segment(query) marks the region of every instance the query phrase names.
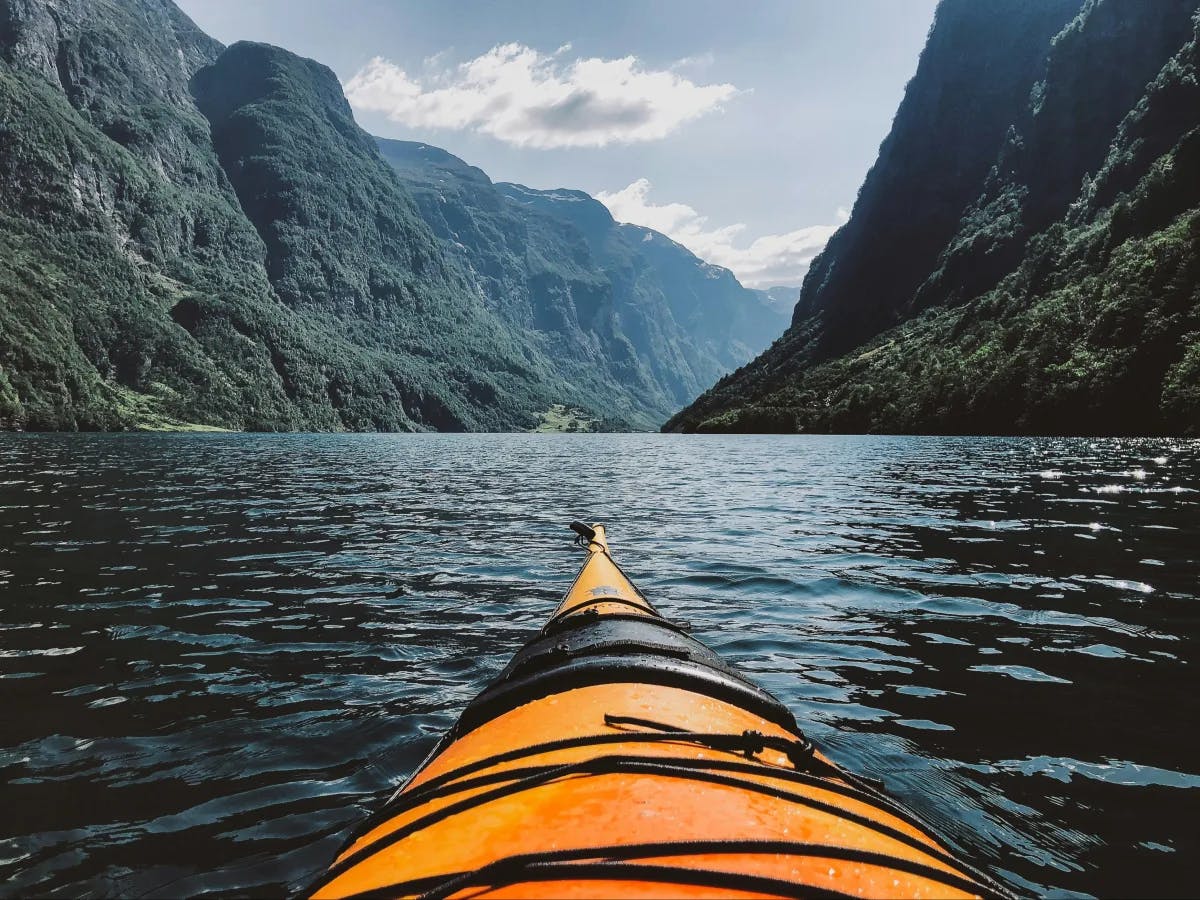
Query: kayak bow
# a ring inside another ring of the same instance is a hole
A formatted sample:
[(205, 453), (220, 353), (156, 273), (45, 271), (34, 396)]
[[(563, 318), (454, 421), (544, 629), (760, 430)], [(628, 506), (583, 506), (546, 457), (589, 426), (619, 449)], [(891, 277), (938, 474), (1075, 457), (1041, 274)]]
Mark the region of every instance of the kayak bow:
[(1009, 896), (1001, 885), (953, 856), (922, 821), (866, 781), (835, 766), (803, 735), (788, 709), (656, 611), (611, 558), (603, 526), (573, 525), (589, 554), (573, 585), (545, 626), (471, 704), (421, 767), (354, 836), (310, 892), (317, 898), (373, 897), (572, 898), (950, 897)]

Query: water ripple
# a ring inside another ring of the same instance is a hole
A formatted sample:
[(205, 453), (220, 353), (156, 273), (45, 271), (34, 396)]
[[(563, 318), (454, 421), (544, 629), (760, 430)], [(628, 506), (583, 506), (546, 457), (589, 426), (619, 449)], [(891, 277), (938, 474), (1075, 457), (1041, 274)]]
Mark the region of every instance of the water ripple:
[(1194, 678), (1200, 543), (1200, 443), (1174, 440), (466, 435), (366, 436), (6, 436), (0, 439), (0, 671), (8, 713), (0, 760), (10, 815), (0, 833), (0, 896), (283, 894), (321, 869), (351, 826), (415, 767), (462, 707), (544, 620), (579, 565), (562, 527), (570, 519), (608, 520), (621, 561), (657, 605), (781, 697), (836, 760), (884, 778), (890, 789), (1024, 892), (1055, 895), (1191, 894), (1197, 764), (1188, 739), (1198, 722)]

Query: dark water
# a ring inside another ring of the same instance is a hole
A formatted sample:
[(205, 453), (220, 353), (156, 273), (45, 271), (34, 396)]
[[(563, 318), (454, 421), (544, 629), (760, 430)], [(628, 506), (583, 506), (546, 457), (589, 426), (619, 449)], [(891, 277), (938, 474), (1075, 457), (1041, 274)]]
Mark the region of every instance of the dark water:
[(574, 518), (607, 521), (617, 557), (659, 606), (782, 698), (837, 761), (873, 775), (1022, 891), (1116, 895), (1194, 895), (1200, 791), (1196, 669), (1200, 614), (1200, 443), (1175, 441), (614, 436), (430, 436), (12, 436), (0, 439), (0, 683), (3, 693), (0, 895), (185, 896), (208, 891), (280, 895), (324, 866), (345, 832), (415, 766), (464, 704), (544, 620), (579, 564), (563, 525)]

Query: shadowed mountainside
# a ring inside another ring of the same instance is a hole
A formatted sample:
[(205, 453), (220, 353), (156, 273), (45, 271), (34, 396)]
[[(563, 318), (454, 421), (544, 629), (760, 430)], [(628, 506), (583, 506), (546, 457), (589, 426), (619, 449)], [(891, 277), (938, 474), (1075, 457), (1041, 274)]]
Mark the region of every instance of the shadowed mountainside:
[(1200, 97), (1197, 93), (1196, 0), (1052, 2), (943, 0), (921, 61), (851, 216), (811, 267), (789, 331), (762, 356), (721, 381), (665, 427), (685, 431), (851, 431), (1003, 433), (1200, 433), (1200, 265), (1195, 238), (1200, 230)]

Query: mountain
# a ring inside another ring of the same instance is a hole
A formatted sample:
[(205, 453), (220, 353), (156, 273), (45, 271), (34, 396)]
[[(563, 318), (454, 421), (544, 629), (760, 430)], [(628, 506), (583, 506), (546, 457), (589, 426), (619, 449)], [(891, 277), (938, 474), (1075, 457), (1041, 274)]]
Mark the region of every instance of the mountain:
[[(263, 430), (526, 430), (554, 419), (603, 428), (651, 428), (717, 378), (767, 345), (757, 296), (672, 243), (655, 263), (630, 245), (611, 253), (639, 275), (627, 291), (571, 217), (530, 209), (466, 164), (430, 147), (419, 167), (401, 165), (356, 124), (335, 75), (322, 65), (268, 45), (241, 43), (225, 48), (202, 32), (168, 0), (0, 0), (0, 427), (37, 429), (224, 428)], [(615, 247), (624, 228), (606, 219)], [(699, 284), (711, 268), (714, 288)], [(722, 334), (723, 322), (743, 323)]]
[(781, 286), (777, 286), (769, 288), (755, 290), (762, 304), (774, 310), (781, 315), (785, 315), (790, 322), (795, 306), (799, 299), (801, 292), (801, 287)]
[[(238, 43), (196, 73), (190, 85), (198, 107), (210, 122), (213, 146), (245, 214), (264, 242), (266, 272), (281, 303), (333, 336), (380, 354), (372, 366), (386, 382), (364, 402), (404, 407), (411, 419), (444, 431), (529, 427), (532, 415), (563, 399), (583, 400), (583, 395), (556, 380), (548, 361), (528, 353), (521, 336), (490, 313), (463, 272), (445, 254), (405, 188), (379, 154), (373, 138), (357, 126), (336, 76), (322, 65), (266, 44)], [(335, 402), (359, 396), (356, 387), (334, 373), (322, 386), (284, 364), (279, 373), (289, 391), (308, 398), (324, 392)]]
[(1196, 0), (1088, 0), (942, 0), (917, 70), (850, 217), (809, 270), (788, 332), (761, 357), (724, 379), (665, 427), (685, 431), (848, 431), (1010, 433), (1200, 433), (1200, 256), (1200, 178)]
[[(752, 359), (781, 334), (791, 316), (791, 305), (781, 306), (763, 292), (745, 289), (729, 270), (703, 261), (677, 243), (649, 228), (622, 223), (617, 229), (626, 246), (632, 246), (649, 265), (641, 271), (646, 282), (660, 293), (673, 317), (698, 344), (722, 374)], [(701, 381), (701, 389), (711, 382)]]
[(490, 309), (523, 332), (552, 358), (565, 378), (611, 398), (628, 418), (640, 407), (660, 422), (723, 374), (750, 360), (784, 329), (787, 321), (755, 292), (743, 288), (729, 271), (703, 262), (679, 244), (650, 229), (616, 223), (603, 205), (586, 194), (570, 190), (539, 191), (519, 185), (493, 183), (482, 171), (440, 149), (420, 143), (377, 139), (384, 158), (394, 167), (447, 251), (470, 272)]
[(355, 127), (333, 72), (273, 48), (244, 44), (225, 50), (202, 34), (167, 0), (0, 0), (0, 189), (5, 199), (0, 225), (0, 285), (0, 419), (11, 427), (72, 429), (202, 425), (254, 429), (448, 429), (530, 427), (556, 401), (578, 399), (526, 358), (518, 340), (490, 321), (481, 303), (471, 304), (466, 280), (441, 258), (435, 241), (366, 135)]

